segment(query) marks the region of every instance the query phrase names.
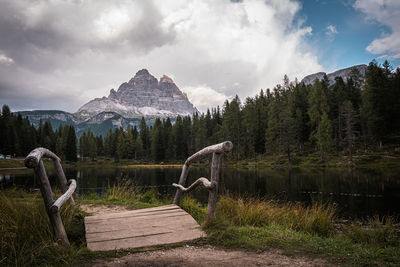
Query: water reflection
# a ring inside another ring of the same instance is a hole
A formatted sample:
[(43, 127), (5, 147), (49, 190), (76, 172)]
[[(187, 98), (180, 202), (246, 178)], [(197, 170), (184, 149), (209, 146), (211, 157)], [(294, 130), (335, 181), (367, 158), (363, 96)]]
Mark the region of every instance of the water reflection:
[[(236, 195), (271, 198), (282, 200), (297, 201), (305, 203), (311, 203), (316, 200), (329, 201), (337, 204), (343, 215), (357, 215), (361, 216), (375, 214), (400, 214), (400, 205), (396, 204), (400, 201), (400, 180), (397, 170), (384, 171), (378, 170), (342, 170), (322, 169), (262, 170), (245, 170), (223, 169), (220, 180), (220, 192)], [(117, 168), (69, 168), (65, 170), (67, 178), (77, 178), (77, 189), (80, 194), (95, 192), (100, 195), (104, 194), (107, 188), (111, 186), (119, 179), (131, 179), (137, 187), (153, 187), (162, 197), (173, 197), (175, 190), (170, 184), (179, 180), (181, 169), (175, 168), (133, 168), (129, 169)], [(21, 173), (7, 174), (0, 174), (0, 185), (13, 183), (28, 188), (39, 187), (34, 179), (32, 171), (28, 170)], [(189, 173), (188, 184), (200, 177), (210, 177), (210, 170), (202, 168), (191, 168)], [(190, 194), (201, 201), (206, 202), (208, 197), (208, 191), (200, 187)], [(50, 169), (48, 173), (52, 183), (56, 182), (54, 171)]]

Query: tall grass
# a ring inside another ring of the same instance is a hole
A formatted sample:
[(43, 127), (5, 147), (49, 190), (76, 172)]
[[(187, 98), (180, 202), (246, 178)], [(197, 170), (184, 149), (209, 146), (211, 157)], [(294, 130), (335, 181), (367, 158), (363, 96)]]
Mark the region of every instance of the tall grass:
[(356, 243), (365, 244), (370, 244), (384, 246), (396, 246), (400, 245), (399, 235), (396, 230), (393, 217), (383, 217), (375, 216), (371, 218), (364, 222), (353, 222), (349, 225), (345, 227), (343, 233), (347, 238)]
[(217, 204), (217, 219), (213, 222), (207, 221), (206, 216), (207, 209), (191, 198), (184, 198), (181, 202), (182, 207), (191, 214), (198, 222), (202, 224), (207, 233), (207, 242), (216, 245), (232, 248), (241, 248), (262, 250), (274, 247), (290, 251), (329, 257), (334, 261), (347, 265), (378, 265), (398, 266), (400, 255), (400, 235), (392, 217), (379, 218), (375, 217), (364, 222), (353, 222), (340, 227), (334, 223), (336, 219), (334, 206), (315, 203), (308, 207), (299, 204), (289, 203), (281, 203), (274, 201), (250, 198), (246, 199), (241, 197), (221, 196)]
[(261, 200), (252, 198), (246, 199), (240, 197), (236, 198), (224, 196), (219, 201), (217, 207), (217, 215), (220, 219), (233, 225), (242, 226), (264, 226), (274, 224), (283, 226), (287, 228), (325, 236), (329, 236), (335, 232), (333, 220), (335, 215), (335, 208), (331, 205), (326, 205), (315, 203), (310, 207), (305, 207), (299, 204), (287, 203), (284, 204), (269, 200)]
[(159, 206), (172, 201), (169, 199), (161, 199), (157, 191), (153, 189), (140, 189), (136, 187), (132, 180), (126, 179), (120, 179), (106, 190), (106, 192), (102, 198), (94, 193), (82, 195), (80, 203), (85, 203), (99, 204), (110, 205), (125, 205), (129, 207), (134, 209), (141, 208), (145, 208)]
[(12, 197), (6, 196), (4, 192), (0, 192), (0, 265), (13, 265), (17, 266), (36, 265), (45, 265), (64, 264), (70, 262), (76, 252), (76, 248), (84, 244), (84, 232), (83, 217), (79, 210), (67, 204), (61, 209), (61, 214), (66, 231), (72, 246), (70, 248), (62, 246), (55, 242), (53, 232), (40, 194), (29, 194), (19, 191), (15, 191), (10, 193), (18, 197)]
[[(241, 197), (236, 198), (229, 196), (221, 196), (217, 204), (217, 216), (216, 223), (220, 223), (232, 226), (246, 226), (261, 227), (274, 224), (278, 225), (294, 230), (325, 236), (332, 235), (335, 231), (334, 223), (335, 213), (335, 208), (331, 205), (326, 205), (315, 203), (310, 207), (305, 207), (299, 204), (287, 203), (284, 204), (269, 200), (262, 200), (253, 198), (245, 199)], [(181, 206), (195, 218), (199, 223), (205, 223), (207, 209), (203, 207), (195, 200), (185, 196), (182, 201)]]

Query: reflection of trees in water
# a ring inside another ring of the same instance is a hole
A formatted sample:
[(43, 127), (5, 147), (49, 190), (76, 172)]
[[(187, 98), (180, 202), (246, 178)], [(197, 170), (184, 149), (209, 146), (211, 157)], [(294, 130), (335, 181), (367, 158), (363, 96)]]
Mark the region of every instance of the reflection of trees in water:
[[(399, 170), (390, 170), (383, 172), (377, 169), (371, 171), (348, 169), (344, 170), (330, 169), (280, 169), (246, 170), (222, 169), (220, 180), (220, 189), (221, 195), (228, 192), (232, 195), (236, 195), (272, 198), (277, 199), (310, 203), (314, 200), (337, 202), (342, 211), (350, 213), (369, 213), (375, 211), (395, 211), (400, 213), (400, 209), (397, 204), (400, 197), (400, 182), (397, 178)], [(118, 168), (67, 168), (65, 171), (67, 179), (76, 178), (77, 180), (79, 193), (95, 192), (99, 194), (104, 194), (106, 188), (113, 185), (119, 179), (131, 179), (136, 186), (158, 186), (154, 188), (163, 196), (172, 196), (176, 190), (170, 184), (178, 181), (181, 172), (181, 168), (132, 168), (128, 169)], [(12, 183), (29, 188), (38, 188), (39, 186), (31, 171), (24, 171), (13, 174), (2, 174), (5, 181), (5, 175), (9, 175)], [(209, 177), (209, 168), (190, 168), (187, 184), (190, 184), (199, 177)], [(208, 192), (200, 187), (190, 194), (201, 202), (207, 202)], [(48, 169), (49, 179), (53, 185), (57, 183), (54, 170)]]

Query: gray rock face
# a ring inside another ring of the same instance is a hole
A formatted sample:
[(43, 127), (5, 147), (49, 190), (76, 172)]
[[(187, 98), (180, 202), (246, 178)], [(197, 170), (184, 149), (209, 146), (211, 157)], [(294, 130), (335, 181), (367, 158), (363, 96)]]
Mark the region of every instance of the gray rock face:
[(181, 92), (172, 79), (164, 75), (159, 81), (145, 69), (137, 72), (135, 76), (127, 82), (121, 84), (117, 91), (111, 89), (108, 97), (98, 98), (91, 100), (80, 108), (75, 114), (80, 117), (87, 118), (91, 117), (102, 112), (114, 112), (128, 118), (134, 118), (146, 116), (173, 117), (177, 115), (191, 115), (198, 111), (188, 99), (186, 95)]
[(327, 75), (329, 82), (330, 86), (331, 85), (335, 83), (335, 78), (338, 77), (342, 77), (342, 79), (346, 82), (349, 77), (351, 72), (353, 68), (355, 68), (359, 71), (363, 78), (363, 76), (364, 76), (368, 66), (364, 64), (360, 65), (358, 65), (343, 69), (327, 74), (324, 72), (320, 72), (313, 74), (307, 76), (302, 79), (302, 83), (303, 82), (308, 85), (308, 84), (312, 84), (316, 79), (322, 80), (325, 74), (326, 75)]

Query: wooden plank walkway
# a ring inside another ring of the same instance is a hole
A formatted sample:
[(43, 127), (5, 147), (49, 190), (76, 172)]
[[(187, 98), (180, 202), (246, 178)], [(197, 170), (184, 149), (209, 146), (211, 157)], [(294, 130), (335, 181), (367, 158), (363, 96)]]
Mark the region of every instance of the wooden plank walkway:
[(103, 251), (143, 247), (158, 245), (175, 243), (197, 239), (201, 237), (205, 237), (205, 233), (200, 228), (199, 224), (186, 212), (176, 205), (173, 204), (159, 207), (128, 211), (105, 214), (85, 217), (85, 224), (87, 247), (93, 251)]

